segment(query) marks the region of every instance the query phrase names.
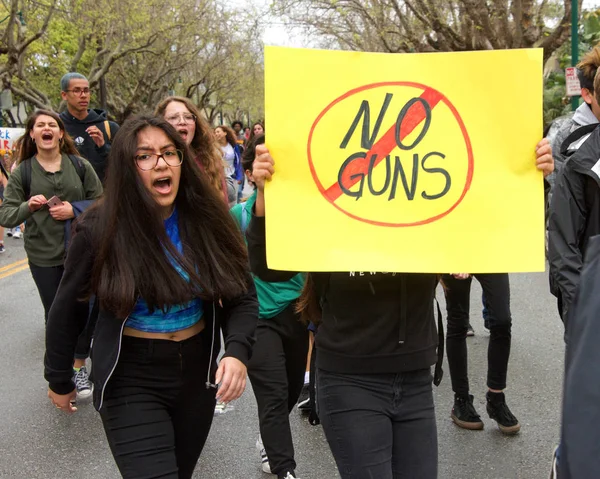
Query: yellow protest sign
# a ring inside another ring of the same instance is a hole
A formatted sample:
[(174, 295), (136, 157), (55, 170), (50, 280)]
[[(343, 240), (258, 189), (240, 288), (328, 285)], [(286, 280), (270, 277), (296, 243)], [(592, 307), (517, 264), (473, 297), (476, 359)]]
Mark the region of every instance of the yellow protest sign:
[(535, 167), (535, 146), (542, 136), (542, 51), (538, 49), (451, 53), (389, 54), (313, 50), (267, 47), (265, 54), (266, 92), (266, 143), (276, 163), (274, 179), (266, 187), (267, 259), (271, 269), (302, 271), (468, 272), (544, 271), (544, 200), (542, 175)]

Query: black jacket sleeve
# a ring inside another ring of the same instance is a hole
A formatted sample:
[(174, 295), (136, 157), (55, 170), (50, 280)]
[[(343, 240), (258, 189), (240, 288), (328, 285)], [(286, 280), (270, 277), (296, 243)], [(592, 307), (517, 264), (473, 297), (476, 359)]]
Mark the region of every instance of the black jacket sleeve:
[(66, 257), (64, 274), (49, 314), (46, 329), (46, 351), (44, 361), (44, 375), (49, 384), (50, 389), (58, 394), (67, 394), (75, 388), (72, 379), (73, 373), (73, 359), (79, 333), (84, 328), (88, 318), (89, 308), (89, 302), (81, 300), (89, 289), (93, 259), (92, 247), (87, 232), (78, 224)]
[(548, 254), (551, 288), (554, 295), (561, 297), (563, 305), (563, 319), (564, 321), (578, 285), (583, 260), (580, 248), (581, 240), (585, 230), (588, 213), (585, 198), (586, 176), (571, 170), (568, 161), (557, 180), (551, 202), (548, 224)]
[(247, 293), (231, 300), (223, 300), (222, 303), (224, 316), (221, 324), (223, 329), (225, 344), (225, 353), (223, 357), (233, 357), (239, 360), (246, 365), (251, 356), (255, 339), (254, 335), (258, 318), (258, 303), (255, 286), (252, 278), (248, 274), (248, 289)]
[(248, 249), (252, 273), (262, 280), (269, 282), (281, 282), (288, 281), (299, 272), (294, 272), (270, 270), (267, 265), (266, 254), (266, 240), (265, 217), (256, 217), (253, 209), (251, 220), (246, 232), (246, 237), (248, 245)]

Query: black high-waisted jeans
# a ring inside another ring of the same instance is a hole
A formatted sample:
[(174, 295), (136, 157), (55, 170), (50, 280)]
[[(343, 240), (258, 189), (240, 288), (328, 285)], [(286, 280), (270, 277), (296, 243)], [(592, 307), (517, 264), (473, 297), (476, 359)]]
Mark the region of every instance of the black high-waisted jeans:
[(432, 391), (432, 377), (429, 369), (393, 374), (343, 374), (317, 369), (317, 396), (319, 415), (329, 444), (342, 479), (436, 479), (438, 466), (437, 432)]
[(118, 364), (105, 389), (104, 403), (100, 412), (109, 445), (122, 476), (127, 479), (191, 479), (196, 464), (205, 443), (212, 423), (215, 405), (215, 388), (207, 389), (205, 385), (210, 355), (210, 335), (202, 332), (191, 338), (180, 342), (164, 340), (153, 340), (124, 336)]

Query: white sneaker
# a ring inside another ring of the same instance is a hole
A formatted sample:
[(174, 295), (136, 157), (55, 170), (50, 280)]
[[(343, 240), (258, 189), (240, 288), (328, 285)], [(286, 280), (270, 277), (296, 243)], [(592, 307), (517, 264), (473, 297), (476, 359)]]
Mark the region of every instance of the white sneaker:
[(82, 366), (78, 372), (74, 371), (74, 382), (76, 387), (78, 400), (83, 400), (87, 399), (92, 396), (93, 390), (93, 385), (90, 380), (86, 367)]
[(22, 237), (22, 233), (21, 233), (20, 229), (15, 229), (12, 235), (14, 239), (20, 239)]
[(267, 454), (266, 453), (260, 433), (256, 442), (256, 447), (261, 457), (261, 465), (263, 472), (268, 473), (266, 474), (271, 474), (271, 470)]
[(294, 475), (294, 473), (288, 471), (286, 474), (282, 479), (299, 479), (298, 477)]

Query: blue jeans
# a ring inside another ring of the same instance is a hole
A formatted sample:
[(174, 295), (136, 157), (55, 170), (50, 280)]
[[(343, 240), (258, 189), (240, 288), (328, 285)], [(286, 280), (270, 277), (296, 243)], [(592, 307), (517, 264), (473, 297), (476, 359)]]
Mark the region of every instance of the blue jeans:
[(317, 369), (317, 396), (319, 415), (330, 447), (342, 479), (410, 479), (437, 479), (438, 452), (437, 447), (437, 433), (432, 392), (432, 377), (429, 369), (393, 374), (342, 374)]

